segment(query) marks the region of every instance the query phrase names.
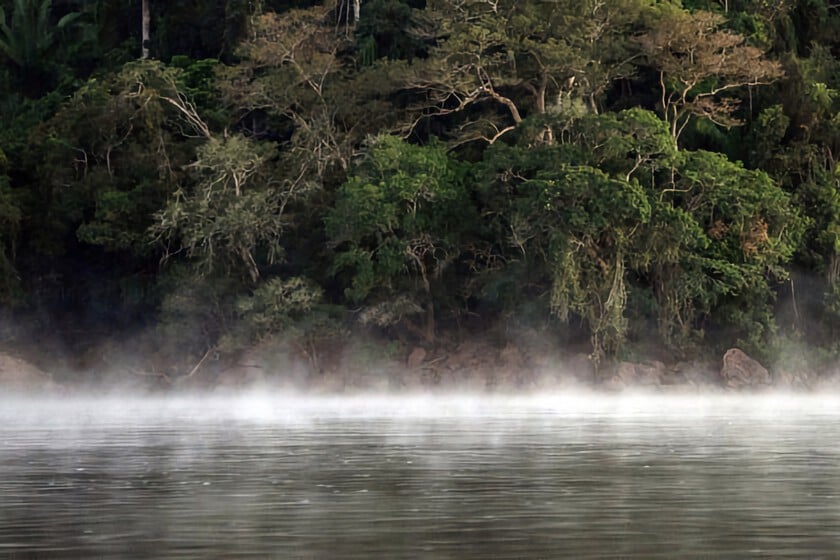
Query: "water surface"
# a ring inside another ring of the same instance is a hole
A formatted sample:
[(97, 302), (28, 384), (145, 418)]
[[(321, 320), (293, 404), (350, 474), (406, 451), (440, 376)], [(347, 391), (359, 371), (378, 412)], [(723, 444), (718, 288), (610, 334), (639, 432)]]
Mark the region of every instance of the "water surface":
[(91, 399), (0, 399), (0, 558), (438, 558), (840, 558), (840, 399), (831, 396), (693, 397), (550, 396), (507, 399), (499, 397), (301, 397), (268, 394), (235, 397)]

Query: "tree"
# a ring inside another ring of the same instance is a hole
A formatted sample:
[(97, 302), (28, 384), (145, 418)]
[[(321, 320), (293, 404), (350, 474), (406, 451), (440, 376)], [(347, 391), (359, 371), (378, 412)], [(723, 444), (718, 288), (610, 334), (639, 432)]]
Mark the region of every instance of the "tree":
[[(39, 187), (44, 190), (41, 201), (49, 210), (42, 218), (53, 244), (74, 230), (78, 241), (121, 257), (121, 267), (155, 276), (161, 263), (169, 263), (168, 271), (160, 276), (165, 322), (172, 325), (192, 320), (209, 322), (202, 327), (204, 335), (193, 342), (204, 350), (223, 334), (236, 316), (232, 300), (261, 283), (264, 269), (283, 259), (283, 236), (294, 223), (287, 210), (307, 188), (306, 183), (287, 180), (277, 171), (276, 144), (238, 133), (216, 132), (216, 120), (206, 120), (201, 108), (212, 105), (212, 85), (205, 84), (208, 66), (200, 61), (182, 68), (148, 60), (126, 64), (116, 76), (89, 80), (38, 135), (39, 149), (50, 146)], [(172, 279), (192, 274), (192, 281), (214, 294), (213, 310), (195, 310), (193, 291), (180, 291), (167, 284)], [(188, 93), (201, 87), (194, 97)]]
[[(204, 271), (223, 270), (236, 274), (239, 269), (255, 283), (260, 275), (255, 251), (264, 249), (268, 264), (282, 256), (277, 240), (284, 226), (281, 214), (294, 188), (284, 190), (282, 182), (273, 183), (269, 177), (274, 144), (249, 139), (239, 134), (216, 136), (193, 102), (184, 92), (184, 71), (153, 61), (140, 61), (125, 66), (113, 85), (116, 91), (103, 90), (95, 80), (75, 96), (79, 110), (96, 120), (91, 136), (84, 139), (87, 144), (69, 146), (86, 178), (92, 174), (89, 168), (94, 165), (100, 179), (106, 181), (106, 188), (99, 187), (96, 219), (80, 227), (79, 234), (84, 240), (120, 248), (124, 237), (137, 241), (116, 218), (127, 209), (131, 192), (144, 185), (131, 184), (129, 191), (114, 187), (116, 155), (139, 133), (148, 134), (156, 150), (157, 173), (169, 200), (157, 200), (162, 207), (145, 207), (148, 213), (142, 217), (154, 238), (162, 243), (164, 258), (183, 252)], [(195, 159), (182, 162), (188, 174), (181, 172), (171, 159), (170, 150), (186, 139), (198, 145), (179, 157)], [(100, 115), (102, 109), (92, 103), (98, 101), (111, 109), (110, 114)], [(75, 133), (87, 129), (82, 122), (76, 121)], [(142, 244), (147, 244), (147, 231), (141, 230)]]
[(14, 0), (11, 19), (8, 23), (5, 11), (0, 6), (0, 53), (12, 62), (21, 74), (25, 85), (25, 91), (32, 96), (42, 92), (44, 85), (38, 82), (43, 80), (48, 70), (47, 54), (56, 42), (56, 32), (69, 25), (81, 15), (77, 12), (72, 12), (65, 15), (54, 24), (51, 19), (52, 0)]
[(52, 0), (15, 0), (10, 22), (7, 22), (5, 11), (0, 6), (0, 51), (16, 65), (21, 69), (26, 70), (34, 68), (43, 62), (43, 56), (55, 41), (55, 30), (63, 28), (81, 15), (76, 12), (64, 15), (54, 27), (50, 19)]
[(196, 161), (190, 165), (197, 175), (195, 185), (182, 185), (163, 209), (155, 214), (156, 222), (151, 229), (155, 237), (165, 248), (167, 257), (183, 252), (187, 257), (195, 260), (200, 270), (207, 272), (218, 271), (235, 275), (238, 269), (246, 272), (252, 283), (256, 284), (260, 277), (260, 267), (255, 254), (262, 250), (267, 264), (272, 264), (282, 256), (280, 238), (287, 224), (282, 216), (288, 197), (291, 193), (269, 188), (268, 165), (272, 144), (252, 141), (240, 135), (219, 138), (211, 137), (197, 151)]
[(237, 52), (243, 60), (240, 64), (222, 69), (219, 82), (222, 98), (236, 120), (231, 126), (251, 135), (286, 141), (287, 172), (295, 181), (321, 184), (335, 174), (342, 180), (354, 150), (350, 132), (353, 128), (370, 126), (366, 119), (344, 119), (339, 111), (348, 93), (347, 83), (342, 80), (343, 64), (338, 52), (341, 46), (348, 44), (348, 40), (336, 34), (326, 7), (317, 6), (306, 10), (293, 9), (283, 14), (268, 12), (254, 19), (249, 38), (241, 44)]
[[(466, 237), (475, 223), (464, 182), (464, 168), (452, 159), (440, 145), (412, 146), (390, 135), (371, 140), (367, 153), (346, 182), (340, 187), (335, 207), (326, 218), (327, 235), (336, 252), (332, 271), (345, 280), (347, 299), (368, 305), (362, 320), (381, 325), (400, 324), (416, 332), (429, 342), (435, 340), (436, 308), (442, 295), (453, 291), (452, 277), (447, 275), (462, 254)], [(410, 317), (422, 311), (426, 312), (423, 328), (413, 325)]]
[(785, 266), (790, 260), (799, 242), (805, 223), (785, 192), (764, 172), (746, 169), (721, 155), (702, 151), (683, 151), (675, 164), (673, 187), (661, 189), (659, 197), (661, 219), (658, 230), (646, 238), (646, 252), (655, 256), (647, 268), (660, 305), (660, 330), (666, 341), (677, 347), (694, 331), (701, 328), (699, 321), (712, 322), (723, 329), (733, 339), (738, 337), (753, 349), (761, 348), (775, 328), (771, 306), (775, 283), (788, 277)]
[(365, 18), (358, 22), (355, 28), (355, 36), (358, 62), (363, 65), (370, 65), (377, 59), (385, 57), (390, 60), (412, 60), (425, 52), (426, 48), (422, 41), (411, 32), (414, 21), (414, 10), (411, 6), (412, 0), (372, 0), (366, 3)]
[(553, 312), (564, 321), (572, 311), (585, 319), (589, 327), (593, 362), (598, 365), (606, 358), (617, 354), (626, 336), (627, 325), (625, 311), (627, 296), (626, 278), (628, 262), (632, 259), (631, 248), (643, 225), (650, 219), (650, 206), (638, 182), (611, 178), (601, 171), (587, 166), (569, 166), (556, 172), (546, 171), (524, 184), (524, 188), (537, 188), (537, 200), (543, 210), (538, 218), (548, 242), (547, 254), (553, 275), (550, 305)]
[(21, 212), (14, 198), (8, 178), (5, 174), (7, 163), (5, 154), (0, 149), (0, 305), (8, 305), (20, 297), (20, 287), (18, 275), (14, 265), (14, 256), (15, 238), (19, 230), (21, 219)]
[(39, 236), (53, 238), (41, 243), (59, 244), (69, 230), (80, 240), (116, 252), (127, 252), (137, 256), (153, 253), (146, 231), (152, 224), (152, 214), (161, 208), (167, 197), (185, 177), (184, 168), (194, 156), (195, 148), (187, 143), (187, 136), (205, 138), (209, 130), (189, 98), (183, 93), (185, 72), (153, 61), (140, 61), (127, 64), (116, 74), (90, 79), (41, 127), (32, 134), (29, 149), (42, 157), (38, 163), (38, 179), (31, 189), (39, 199)]
[(149, 56), (150, 30), (150, 24), (151, 18), (150, 13), (149, 0), (141, 0), (141, 59), (147, 59)]
[(671, 10), (652, 22), (653, 29), (640, 37), (639, 41), (648, 58), (649, 63), (659, 73), (660, 106), (663, 116), (669, 124), (673, 140), (677, 141), (692, 117), (708, 119), (718, 125), (729, 127), (740, 123), (734, 115), (740, 103), (736, 98), (724, 95), (736, 90), (770, 83), (783, 75), (780, 64), (767, 59), (761, 49), (745, 44), (742, 36), (721, 28), (725, 18), (717, 14), (701, 11), (690, 13), (680, 10)]
[(494, 239), (506, 239), (513, 253), (504, 250), (500, 258), (508, 269), (518, 262), (527, 262), (528, 282), (547, 282), (550, 310), (564, 320), (573, 314), (583, 319), (589, 331), (595, 363), (615, 356), (627, 336), (642, 337), (648, 317), (635, 311), (643, 305), (655, 313), (660, 339), (680, 354), (704, 339), (704, 325), (714, 324), (727, 335), (759, 350), (774, 327), (770, 306), (776, 282), (785, 278), (785, 264), (790, 261), (805, 223), (789, 197), (765, 172), (748, 170), (718, 154), (676, 150), (667, 124), (648, 111), (633, 109), (618, 113), (588, 114), (575, 118), (557, 114), (548, 125), (563, 132), (554, 145), (533, 146), (532, 139), (546, 124), (527, 120), (519, 130), (517, 147), (495, 145), (486, 153), (481, 176), (485, 215), (494, 222)]
[(780, 83), (775, 98), (781, 103), (767, 107), (760, 112), (749, 133), (745, 158), (748, 165), (766, 170), (785, 190), (791, 193), (793, 203), (809, 219), (794, 261), (796, 269), (808, 273), (792, 277), (791, 284), (814, 283), (812, 288), (796, 290), (797, 304), (792, 319), (799, 333), (811, 337), (812, 342), (831, 340), (837, 331), (840, 311), (840, 202), (837, 195), (838, 171), (836, 156), (840, 149), (840, 62), (824, 45), (815, 43), (810, 46), (807, 57), (789, 56), (787, 60), (787, 79)]
[(352, 12), (352, 20), (353, 26), (358, 26), (361, 16), (361, 0), (339, 0), (337, 8), (339, 22), (343, 19), (348, 28), (351, 20), (351, 10)]
[(625, 312), (628, 292), (627, 275), (635, 259), (634, 249), (650, 218), (651, 207), (645, 192), (636, 179), (620, 175), (613, 176), (593, 166), (595, 162), (582, 158), (581, 154), (563, 144), (528, 147), (528, 138), (522, 138), (523, 145), (508, 147), (496, 144), (486, 152), (482, 176), (482, 189), (486, 202), (485, 215), (496, 217), (497, 239), (504, 239), (514, 253), (502, 254), (505, 267), (514, 266), (517, 261), (530, 262), (528, 269), (542, 272), (530, 274), (531, 280), (546, 277), (548, 297), (547, 306), (555, 316), (567, 323), (573, 315), (581, 318), (588, 329), (592, 348), (591, 360), (597, 365), (616, 355), (625, 339), (628, 327)]
[[(461, 130), (454, 132), (460, 141), (481, 140), (492, 143), (519, 125), (527, 114), (567, 109), (574, 100), (580, 100), (589, 111), (597, 111), (597, 99), (614, 80), (631, 72), (628, 34), (644, 3), (633, 0), (610, 2), (561, 0), (553, 2), (523, 1), (494, 1), (462, 2), (451, 0), (429, 2), (422, 28), (435, 45), (426, 59), (414, 61), (407, 69), (403, 89), (416, 95), (415, 118), (406, 125), (408, 131), (427, 118), (474, 114), (480, 104), (496, 108), (481, 111), (460, 124)], [(547, 131), (546, 140), (551, 141), (551, 131)]]

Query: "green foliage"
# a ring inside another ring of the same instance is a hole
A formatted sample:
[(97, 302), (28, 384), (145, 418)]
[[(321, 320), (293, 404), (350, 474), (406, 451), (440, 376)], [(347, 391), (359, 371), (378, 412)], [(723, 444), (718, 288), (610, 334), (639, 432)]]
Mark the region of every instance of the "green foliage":
[(45, 92), (45, 83), (52, 80), (53, 62), (49, 56), (57, 43), (57, 32), (71, 25), (81, 14), (77, 12), (68, 13), (55, 22), (51, 18), (52, 0), (14, 0), (10, 21), (8, 21), (5, 11), (0, 6), (0, 54), (13, 64), (19, 74), (23, 91), (34, 98)]
[(326, 303), (323, 298), (323, 291), (319, 286), (307, 278), (297, 276), (285, 278), (276, 277), (263, 282), (249, 294), (236, 298), (236, 323), (219, 339), (218, 348), (226, 352), (240, 351), (255, 344), (276, 346), (280, 345), (290, 347), (307, 359), (315, 370), (321, 370), (320, 357), (325, 348), (333, 352), (339, 346), (346, 343), (346, 332), (339, 317), (340, 309)]
[(216, 59), (206, 59), (194, 60), (184, 56), (173, 56), (170, 65), (181, 70), (178, 82), (183, 95), (187, 97), (195, 106), (198, 113), (212, 126), (223, 128), (228, 122), (229, 118), (219, 103), (219, 99), (217, 83), (217, 73), (221, 63)]
[[(611, 3), (563, 0), (548, 2), (529, 1), (469, 2), (441, 0), (429, 3), (418, 27), (436, 40), (428, 57), (414, 62), (409, 68), (405, 87), (425, 93), (411, 108), (417, 116), (407, 126), (410, 130), (425, 118), (462, 117), (452, 131), (460, 143), (478, 140), (492, 143), (519, 124), (529, 112), (540, 114), (564, 110), (573, 105), (597, 112), (597, 100), (617, 77), (631, 74), (632, 45), (628, 38), (633, 22), (643, 10), (644, 2), (633, 0), (618, 0)], [(479, 118), (470, 117), (470, 109), (479, 103), (495, 106), (496, 110), (483, 112)]]
[(760, 46), (766, 49), (772, 46), (775, 33), (773, 22), (764, 17), (760, 14), (752, 13), (738, 12), (729, 17), (728, 25), (736, 32), (744, 36), (752, 44)]
[[(558, 324), (568, 338), (590, 337), (595, 362), (619, 356), (628, 346), (645, 347), (645, 335), (683, 355), (738, 342), (767, 355), (774, 341), (793, 335), (825, 345), (840, 332), (840, 188), (836, 159), (840, 149), (840, 15), (830, 2), (749, 0), (551, 0), (365, 0), (359, 21), (335, 21), (351, 3), (222, 1), (152, 2), (153, 51), (161, 60), (128, 61), (138, 53), (139, 11), (118, 2), (5, 1), (0, 16), (0, 140), (6, 159), (0, 166), (0, 305), (22, 300), (52, 317), (72, 313), (114, 322), (124, 309), (157, 310), (161, 337), (173, 354), (181, 347), (199, 355), (214, 346), (234, 351), (259, 341), (282, 340), (317, 362), (317, 342), (341, 336), (347, 310), (371, 332), (413, 344), (407, 333), (433, 340), (440, 318), (481, 316), (482, 323), (517, 318), (532, 326)], [(790, 271), (812, 279), (791, 324), (801, 333), (778, 333), (772, 303)]]
[(314, 342), (321, 337), (332, 337), (338, 324), (330, 317), (330, 311), (323, 301), (323, 294), (321, 288), (311, 281), (303, 277), (275, 278), (263, 282), (253, 290), (251, 294), (239, 297), (236, 301), (236, 312), (239, 324), (220, 340), (220, 346), (229, 350), (242, 348), (261, 341), (281, 339), (288, 343), (303, 345), (310, 352), (317, 352)]
[(188, 266), (177, 264), (168, 268), (159, 280), (160, 290), (164, 294), (159, 310), (156, 329), (159, 340), (159, 352), (171, 356), (184, 356), (190, 353), (200, 356), (209, 348), (214, 346), (219, 339), (230, 331), (236, 320), (235, 300), (242, 287), (235, 279), (205, 275), (198, 275)]
[(579, 118), (548, 124), (554, 128), (560, 130), (560, 139), (567, 149), (571, 147), (582, 151), (576, 156), (583, 161), (591, 162), (599, 168), (615, 176), (621, 176), (627, 179), (634, 177), (648, 185), (658, 172), (672, 167), (678, 152), (670, 135), (667, 124), (650, 111), (635, 108), (615, 113), (581, 115)]
[(767, 168), (767, 164), (771, 162), (781, 143), (788, 132), (791, 120), (785, 113), (782, 105), (774, 105), (763, 109), (753, 124), (753, 128), (750, 135), (750, 149), (748, 153), (750, 160), (754, 165)]
[[(526, 170), (537, 162), (524, 150), (505, 153), (501, 159), (496, 151), (489, 152), (491, 164), (514, 164), (502, 173), (503, 180), (514, 190), (507, 227), (511, 233), (511, 242), (517, 246), (525, 258), (544, 260), (551, 279), (550, 306), (553, 313), (567, 321), (572, 312), (587, 321), (592, 341), (593, 357), (596, 363), (618, 351), (625, 337), (627, 325), (624, 316), (627, 293), (625, 272), (631, 257), (632, 245), (641, 228), (650, 219), (650, 205), (638, 181), (612, 177), (603, 171), (586, 165), (571, 165), (558, 162), (562, 157), (559, 148), (543, 148), (538, 169)], [(525, 156), (517, 162), (518, 154)]]
[(237, 311), (254, 330), (262, 335), (280, 332), (294, 321), (300, 319), (312, 310), (322, 300), (322, 293), (320, 288), (304, 278), (297, 277), (287, 279), (273, 278), (263, 283), (255, 289), (251, 295), (239, 298), (236, 307)]
[(521, 141), (528, 142), (532, 137), (526, 131), (553, 127), (562, 144), (537, 147), (494, 147), (487, 152), (483, 178), (488, 215), (500, 217), (494, 228), (496, 239), (506, 234), (509, 243), (529, 265), (522, 267), (533, 279), (542, 261), (551, 284), (549, 304), (556, 315), (567, 320), (571, 313), (585, 320), (592, 338), (594, 358), (616, 355), (625, 336), (645, 330), (643, 326), (629, 323), (625, 313), (628, 298), (655, 303), (660, 335), (673, 349), (685, 351), (704, 339), (704, 329), (712, 317), (730, 338), (750, 338), (754, 348), (773, 330), (771, 307), (773, 282), (785, 277), (784, 265), (791, 260), (806, 222), (791, 204), (790, 197), (764, 172), (747, 170), (719, 154), (676, 150), (666, 124), (649, 112), (636, 109), (610, 114), (523, 123)]
[(14, 198), (8, 178), (5, 174), (7, 161), (4, 153), (0, 149), (0, 305), (6, 305), (18, 299), (20, 295), (19, 279), (9, 255), (9, 250), (19, 232), (21, 217), (21, 212)]
[(810, 209), (811, 222), (806, 233), (807, 242), (801, 256), (808, 259), (817, 267), (820, 272), (829, 273), (828, 261), (834, 254), (840, 254), (840, 193), (838, 189), (840, 185), (840, 177), (835, 173), (820, 172), (811, 180), (800, 185), (796, 194), (797, 206)]
[(10, 93), (0, 98), (0, 119), (7, 125), (0, 129), (0, 142), (8, 159), (8, 168), (19, 168), (25, 165), (24, 161), (30, 148), (28, 144), (30, 133), (40, 125), (50, 119), (59, 107), (66, 99), (65, 91), (57, 90), (36, 99), (27, 98), (17, 93)]
[(332, 271), (348, 279), (346, 294), (350, 300), (375, 304), (402, 295), (416, 298), (430, 307), (433, 293), (443, 288), (444, 275), (461, 254), (475, 218), (464, 182), (464, 169), (438, 144), (423, 147), (413, 146), (394, 137), (384, 136), (370, 140), (366, 156), (359, 163), (347, 182), (339, 189), (335, 207), (326, 218), (326, 229), (331, 245), (337, 249)]
[(196, 184), (179, 188), (164, 209), (155, 214), (156, 222), (151, 229), (154, 238), (163, 244), (171, 254), (183, 251), (205, 272), (246, 273), (255, 283), (260, 276), (259, 267), (255, 254), (264, 250), (266, 263), (271, 264), (283, 255), (280, 240), (285, 225), (282, 215), (283, 198), (280, 192), (267, 188), (266, 164), (272, 145), (253, 141), (239, 135), (222, 138), (209, 138), (197, 151), (197, 159), (191, 166), (196, 172)]
[(728, 337), (743, 337), (752, 349), (760, 348), (774, 329), (771, 306), (774, 282), (786, 277), (784, 266), (791, 258), (798, 244), (806, 222), (790, 202), (790, 197), (764, 172), (747, 170), (720, 155), (707, 152), (682, 152), (676, 167), (674, 185), (660, 194), (660, 202), (683, 210), (682, 218), (692, 221), (692, 236), (670, 234), (672, 248), (679, 239), (687, 244), (676, 249), (677, 262), (651, 262), (651, 268), (666, 315), (661, 320), (666, 340), (679, 344), (688, 333), (682, 325), (696, 323), (699, 317), (713, 317)]
[(419, 38), (408, 31), (413, 24), (413, 11), (408, 0), (371, 0), (364, 3), (364, 17), (357, 23), (355, 31), (356, 41), (359, 51), (360, 63), (368, 65), (378, 58), (398, 59), (411, 60), (424, 51), (423, 45)]
[(125, 251), (147, 256), (151, 249), (145, 232), (152, 223), (152, 213), (160, 209), (182, 172), (179, 168), (189, 161), (191, 149), (183, 144), (184, 131), (193, 134), (188, 116), (169, 101), (187, 101), (178, 90), (179, 71), (148, 61), (125, 66), (119, 73), (101, 78), (91, 78), (40, 127), (30, 136), (29, 153), (42, 154), (33, 171), (35, 178), (32, 194), (40, 207), (48, 209), (48, 223), (42, 225), (41, 247), (56, 247), (64, 243), (68, 232), (74, 232), (82, 242), (100, 245), (109, 251)]
[(69, 13), (61, 18), (54, 27), (50, 19), (52, 0), (14, 0), (11, 22), (7, 22), (6, 12), (0, 6), (0, 52), (20, 68), (24, 70), (33, 69), (44, 62), (42, 58), (55, 41), (55, 30), (63, 28), (74, 21), (80, 14), (76, 12)]
[[(554, 314), (565, 321), (574, 313), (586, 322), (591, 336), (593, 356), (596, 362), (618, 350), (626, 333), (626, 322), (623, 315), (626, 298), (625, 273), (629, 246), (638, 225), (649, 219), (650, 207), (638, 182), (621, 177), (613, 177), (601, 170), (577, 163), (584, 157), (577, 145), (570, 149), (563, 145), (543, 146), (536, 148), (494, 146), (487, 153), (482, 174), (485, 185), (482, 191), (491, 214), (499, 218), (492, 227), (505, 237), (509, 246), (519, 253), (517, 259), (530, 263), (518, 269), (532, 277), (547, 277), (551, 296), (547, 304)], [(542, 268), (545, 272), (533, 274)]]
[(650, 65), (659, 74), (660, 108), (663, 116), (669, 123), (674, 141), (678, 140), (688, 123), (694, 118), (706, 119), (720, 126), (731, 127), (741, 123), (735, 114), (740, 102), (731, 92), (770, 83), (785, 75), (780, 64), (767, 58), (762, 50), (752, 45), (745, 44), (745, 38), (729, 30), (722, 29), (724, 17), (716, 13), (699, 11), (691, 13), (681, 10), (670, 10), (654, 20), (650, 30), (637, 39)]

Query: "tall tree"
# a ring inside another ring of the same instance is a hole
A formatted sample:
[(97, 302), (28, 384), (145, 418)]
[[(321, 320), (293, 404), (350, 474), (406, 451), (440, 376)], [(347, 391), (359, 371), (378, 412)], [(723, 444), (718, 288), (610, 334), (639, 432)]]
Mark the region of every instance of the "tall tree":
[[(428, 118), (458, 115), (472, 115), (460, 123), (462, 141), (482, 139), (491, 143), (520, 124), (526, 115), (566, 108), (576, 100), (582, 100), (585, 110), (597, 111), (597, 99), (617, 77), (631, 73), (628, 37), (644, 3), (633, 0), (618, 0), (614, 2), (560, 0), (552, 2), (499, 0), (495, 1), (461, 2), (456, 0), (431, 1), (418, 27), (434, 45), (426, 59), (415, 61), (408, 69), (404, 87), (419, 99), (414, 106), (417, 115), (408, 128)], [(481, 105), (495, 106), (496, 110), (470, 111)]]
[(15, 249), (15, 238), (19, 230), (21, 219), (21, 212), (14, 198), (6, 172), (7, 162), (5, 154), (0, 149), (0, 306), (6, 305), (14, 301), (20, 294), (20, 285), (18, 275), (14, 265)]
[[(429, 343), (435, 340), (436, 312), (447, 292), (451, 293), (455, 279), (450, 272), (464, 249), (465, 238), (476, 222), (464, 183), (464, 167), (449, 156), (441, 145), (422, 147), (410, 145), (390, 135), (372, 140), (367, 155), (356, 167), (348, 180), (339, 190), (335, 207), (327, 217), (327, 233), (337, 253), (333, 271), (347, 282), (346, 294), (349, 300), (366, 304), (363, 320), (383, 326), (393, 324), (411, 328)], [(413, 315), (423, 316), (422, 327), (413, 327)]]
[(141, 59), (147, 59), (149, 56), (150, 30), (150, 22), (151, 18), (150, 11), (149, 0), (141, 0)]
[(344, 69), (339, 49), (349, 41), (337, 34), (328, 9), (322, 5), (304, 10), (290, 10), (282, 14), (267, 12), (253, 19), (249, 39), (243, 42), (237, 52), (243, 62), (224, 68), (219, 85), (223, 99), (236, 119), (232, 126), (252, 135), (268, 136), (291, 141), (287, 148), (289, 174), (302, 181), (311, 179), (320, 182), (336, 170), (343, 171), (347, 169), (353, 148), (347, 143), (344, 131), (349, 128), (367, 126), (363, 118), (356, 122), (341, 118), (338, 110), (348, 92), (341, 78)]
[(50, 62), (48, 54), (56, 43), (57, 31), (66, 27), (81, 15), (77, 12), (68, 13), (55, 23), (51, 20), (52, 0), (15, 0), (9, 22), (4, 11), (0, 6), (0, 53), (12, 63), (20, 74), (26, 94), (37, 96), (45, 91), (46, 82), (50, 72)]
[(590, 336), (593, 363), (598, 364), (616, 355), (626, 338), (628, 325), (625, 313), (628, 295), (628, 275), (636, 259), (635, 246), (645, 233), (645, 225), (650, 221), (651, 205), (644, 190), (636, 179), (622, 174), (613, 175), (595, 167), (579, 152), (560, 143), (529, 146), (529, 139), (523, 138), (519, 146), (496, 144), (485, 153), (481, 188), (487, 201), (486, 214), (498, 227), (497, 242), (505, 241), (512, 253), (504, 252), (505, 268), (522, 261), (531, 272), (525, 281), (532, 283), (543, 277), (547, 283), (542, 290), (549, 294), (545, 303), (551, 313), (566, 323), (575, 315), (586, 325)]
[(693, 117), (707, 119), (721, 126), (730, 127), (739, 123), (735, 113), (740, 103), (739, 99), (728, 94), (744, 88), (767, 84), (783, 76), (780, 63), (768, 59), (759, 48), (745, 44), (744, 37), (736, 33), (723, 29), (724, 17), (718, 14), (701, 11), (690, 13), (682, 10), (667, 8), (651, 22), (652, 29), (638, 39), (651, 65), (659, 73), (660, 109), (669, 126), (675, 143)]

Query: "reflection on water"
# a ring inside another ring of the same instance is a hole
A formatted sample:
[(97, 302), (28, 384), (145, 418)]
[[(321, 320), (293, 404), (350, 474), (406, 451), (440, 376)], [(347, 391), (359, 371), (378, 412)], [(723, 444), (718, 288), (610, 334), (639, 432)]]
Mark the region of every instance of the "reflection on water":
[(811, 397), (715, 398), (546, 397), (513, 399), (425, 398), (301, 398), (264, 396), (256, 398), (0, 401), (0, 557), (21, 558), (491, 558), (839, 558), (840, 548), (840, 399)]

